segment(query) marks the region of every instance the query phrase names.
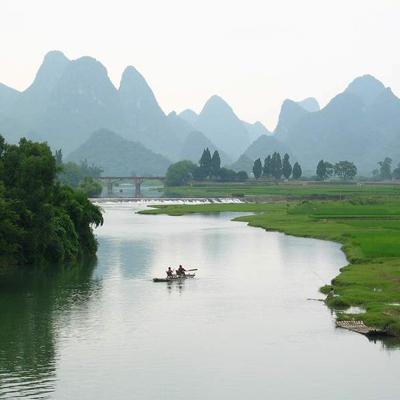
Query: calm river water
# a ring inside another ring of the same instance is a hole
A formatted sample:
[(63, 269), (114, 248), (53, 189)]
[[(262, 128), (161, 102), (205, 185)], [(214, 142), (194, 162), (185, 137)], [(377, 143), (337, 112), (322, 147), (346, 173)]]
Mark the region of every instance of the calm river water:
[[(117, 203), (105, 205), (105, 225), (97, 230), (99, 245), (97, 264), (25, 274), (20, 273), (0, 278), (0, 398), (49, 399), (93, 399), (188, 400), (277, 399), (394, 400), (400, 398), (400, 353), (395, 343), (371, 342), (363, 336), (335, 328), (332, 315), (323, 303), (306, 299), (321, 298), (317, 288), (330, 280), (347, 261), (337, 244), (309, 239), (296, 238), (248, 227), (244, 223), (230, 222), (234, 214), (196, 215), (180, 217), (138, 215), (133, 212), (144, 206), (139, 204)], [(197, 279), (178, 284), (152, 283), (152, 277), (163, 276), (166, 266), (180, 264), (199, 269)]]

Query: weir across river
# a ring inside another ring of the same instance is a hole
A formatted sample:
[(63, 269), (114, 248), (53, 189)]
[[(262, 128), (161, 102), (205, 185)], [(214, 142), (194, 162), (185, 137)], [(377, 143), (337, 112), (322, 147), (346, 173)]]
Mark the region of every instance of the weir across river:
[(149, 180), (164, 181), (166, 177), (156, 176), (158, 177), (152, 176), (135, 176), (121, 177), (115, 176), (117, 177), (100, 177), (96, 179), (106, 184), (107, 188), (107, 197), (113, 197), (113, 186), (122, 182), (133, 183), (135, 189), (134, 194), (134, 198), (141, 198), (141, 185), (145, 180)]

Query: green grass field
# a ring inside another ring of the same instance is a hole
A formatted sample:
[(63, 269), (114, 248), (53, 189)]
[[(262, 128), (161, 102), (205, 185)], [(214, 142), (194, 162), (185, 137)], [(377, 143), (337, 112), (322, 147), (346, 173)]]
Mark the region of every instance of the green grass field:
[(201, 183), (186, 186), (176, 187), (166, 187), (163, 189), (165, 197), (210, 197), (255, 196), (274, 196), (296, 197), (313, 196), (335, 197), (374, 196), (400, 196), (400, 184), (369, 184), (351, 183), (347, 184), (307, 182), (285, 183), (276, 184), (264, 181), (251, 181), (246, 183)]
[[(338, 276), (328, 285), (321, 290), (328, 294), (327, 303), (336, 312), (338, 319), (352, 319), (363, 320), (367, 325), (384, 329), (388, 334), (400, 336), (400, 200), (393, 196), (388, 196), (383, 200), (381, 191), (375, 198), (339, 201), (325, 201), (305, 200), (296, 202), (253, 203), (231, 204), (217, 204), (169, 206), (160, 206), (142, 212), (148, 214), (158, 214), (181, 215), (189, 213), (234, 211), (239, 212), (251, 212), (255, 214), (237, 218), (236, 219), (267, 230), (280, 231), (292, 235), (330, 240), (342, 243), (350, 264), (343, 268)], [(354, 315), (343, 313), (343, 310), (351, 306), (358, 306), (365, 309), (366, 313)]]

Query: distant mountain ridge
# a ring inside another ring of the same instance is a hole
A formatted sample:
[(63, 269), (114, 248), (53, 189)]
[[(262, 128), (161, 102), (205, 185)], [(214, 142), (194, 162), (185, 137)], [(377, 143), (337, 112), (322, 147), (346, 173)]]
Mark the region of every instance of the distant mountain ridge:
[(335, 162), (342, 160), (353, 161), (357, 166), (361, 174), (368, 175), (375, 168), (378, 162), (389, 156), (396, 162), (400, 161), (400, 99), (395, 96), (392, 91), (371, 75), (365, 75), (355, 79), (344, 91), (336, 96), (321, 110), (314, 112), (308, 112), (289, 100), (283, 104), (278, 124), (275, 133), (276, 139), (290, 147), (309, 172), (314, 171), (318, 160), (323, 159)]
[(86, 160), (90, 164), (95, 164), (103, 169), (103, 176), (130, 176), (134, 175), (143, 176), (164, 176), (167, 169), (171, 162), (166, 158), (149, 150), (140, 143), (127, 140), (111, 131), (103, 129), (95, 132), (77, 149), (67, 156), (66, 160), (79, 163)]
[[(50, 51), (45, 57), (32, 83), (26, 90), (19, 92), (4, 85), (0, 85), (0, 130), (10, 142), (16, 142), (22, 135), (35, 140), (46, 141), (55, 149), (61, 147), (66, 155), (76, 149), (88, 139), (91, 132), (102, 129), (108, 129), (129, 140), (139, 142), (154, 152), (160, 153), (172, 160), (178, 160), (182, 152), (189, 134), (195, 131), (201, 131), (212, 148), (220, 148), (229, 160), (229, 153), (238, 154), (245, 149), (250, 142), (248, 132), (227, 103), (217, 96), (212, 96), (199, 116), (189, 109), (178, 115), (172, 112), (167, 116), (160, 107), (152, 90), (142, 75), (132, 66), (128, 66), (124, 71), (118, 88), (113, 85), (104, 66), (94, 58), (85, 56), (72, 61), (59, 51)], [(259, 125), (248, 124), (250, 130), (260, 129)]]
[(185, 140), (181, 151), (180, 158), (183, 160), (189, 160), (197, 163), (200, 159), (204, 149), (208, 148), (212, 154), (214, 151), (218, 151), (220, 156), (221, 162), (222, 165), (226, 165), (232, 162), (228, 155), (218, 148), (201, 132), (197, 131), (194, 131), (189, 134)]
[(177, 157), (185, 137), (190, 131), (180, 132), (178, 128), (170, 126), (170, 122), (158, 104), (153, 92), (141, 74), (133, 67), (127, 67), (124, 72), (118, 90), (112, 83), (108, 76), (106, 68), (92, 57), (82, 57), (76, 60), (70, 60), (60, 51), (52, 51), (45, 56), (33, 82), (26, 90), (20, 93), (2, 85), (0, 89), (0, 129), (10, 141), (17, 141), (19, 137), (26, 136), (39, 140), (46, 140), (54, 148), (62, 148), (66, 154), (75, 149), (87, 139), (91, 132), (100, 129), (109, 129), (130, 140), (139, 141), (151, 149), (166, 154), (172, 158)]
[(369, 174), (384, 157), (389, 156), (397, 163), (400, 159), (400, 99), (380, 81), (370, 75), (361, 76), (353, 80), (344, 91), (336, 96), (321, 110), (315, 98), (307, 98), (301, 101), (284, 100), (278, 122), (273, 134), (259, 122), (251, 124), (241, 120), (225, 100), (215, 95), (210, 97), (199, 114), (188, 108), (178, 115), (174, 112), (166, 115), (161, 108), (152, 90), (142, 75), (132, 66), (127, 67), (123, 73), (119, 87), (115, 87), (109, 78), (106, 68), (98, 61), (90, 57), (82, 57), (76, 60), (69, 60), (61, 51), (51, 51), (45, 57), (31, 85), (22, 93), (0, 83), (0, 131), (9, 142), (15, 142), (24, 135), (34, 140), (47, 141), (53, 149), (62, 148), (65, 155), (74, 151), (88, 139), (92, 132), (104, 129), (114, 132), (129, 141), (139, 143), (153, 153), (160, 154), (173, 162), (185, 155), (192, 158), (202, 145), (219, 150), (226, 160), (236, 160), (247, 153), (246, 159), (253, 155), (247, 149), (256, 148), (269, 153), (278, 148), (287, 151), (301, 163), (305, 172), (312, 174), (319, 159), (325, 159), (334, 162), (346, 159), (355, 162), (362, 174)]

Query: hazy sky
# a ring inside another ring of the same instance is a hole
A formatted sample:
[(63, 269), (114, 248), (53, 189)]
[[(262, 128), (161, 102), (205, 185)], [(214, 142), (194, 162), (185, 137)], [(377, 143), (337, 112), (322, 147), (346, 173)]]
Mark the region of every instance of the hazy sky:
[(199, 111), (211, 94), (219, 94), (228, 101), (240, 117), (249, 121), (261, 120), (270, 128), (274, 128), (282, 101), (286, 98), (297, 100), (314, 95), (322, 105), (341, 90), (355, 77), (367, 73), (375, 76), (400, 95), (400, 0), (138, 0), (0, 0), (0, 35), (1, 45), (0, 82), (22, 90), (28, 86), (47, 51), (57, 49), (74, 59), (87, 54), (95, 57), (105, 65), (113, 82), (118, 85), (122, 71), (128, 65), (133, 65), (145, 76), (165, 112), (189, 108)]

